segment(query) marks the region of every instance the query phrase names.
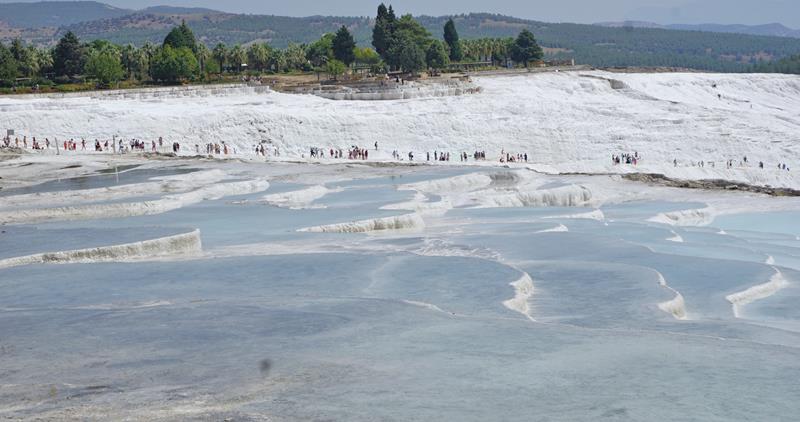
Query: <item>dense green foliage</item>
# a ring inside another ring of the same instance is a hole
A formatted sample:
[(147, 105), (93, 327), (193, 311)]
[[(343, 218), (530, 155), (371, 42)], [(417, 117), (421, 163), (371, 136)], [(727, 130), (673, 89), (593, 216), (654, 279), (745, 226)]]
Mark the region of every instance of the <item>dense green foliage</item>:
[(163, 45), (168, 45), (174, 49), (187, 48), (195, 52), (197, 51), (197, 46), (196, 39), (192, 31), (187, 25), (185, 21), (183, 21), (180, 26), (173, 28), (167, 35), (164, 40)]
[(489, 38), (466, 40), (461, 40), (461, 47), (466, 61), (493, 61), (497, 63), (503, 63), (510, 58), (510, 52), (515, 40), (510, 38)]
[(450, 42), (455, 43), (455, 48), (448, 47), (445, 43), (434, 39), (429, 31), (410, 15), (404, 15), (397, 19), (391, 5), (387, 8), (383, 3), (378, 8), (378, 14), (375, 19), (375, 26), (372, 33), (372, 44), (377, 52), (389, 68), (415, 73), (427, 67), (431, 69), (442, 69), (446, 67), (454, 50), (459, 58), (461, 54), (461, 48), (458, 38), (458, 34), (452, 21), (445, 26), (444, 32)]
[(373, 49), (366, 47), (355, 47), (354, 54), (356, 63), (366, 65), (377, 65), (381, 62), (381, 58)]
[(800, 74), (800, 55), (789, 57), (775, 62), (766, 63), (756, 66), (754, 70), (755, 72), (766, 73), (777, 73), (796, 74)]
[(125, 73), (121, 63), (120, 56), (117, 52), (112, 49), (96, 50), (91, 52), (87, 61), (85, 71), (87, 75), (96, 80), (103, 86), (107, 86), (114, 82), (119, 81)]
[(53, 69), (56, 76), (71, 76), (83, 74), (83, 70), (86, 60), (86, 54), (85, 47), (81, 45), (74, 33), (68, 32), (58, 43), (53, 53)]
[(8, 64), (11, 66), (16, 66), (19, 76), (26, 77), (32, 77), (41, 71), (50, 69), (52, 66), (52, 56), (31, 46), (26, 46), (18, 39), (13, 40), (9, 49), (15, 63)]
[(345, 73), (346, 69), (346, 65), (342, 62), (336, 59), (332, 59), (326, 63), (325, 72), (329, 75), (334, 79), (336, 79), (341, 75)]
[(463, 56), (462, 49), (459, 40), (459, 36), (454, 23), (452, 19), (449, 19), (444, 27), (444, 32), (443, 36), (449, 50), (449, 59), (453, 61), (458, 61), (462, 60)]
[(352, 36), (346, 27), (342, 26), (337, 32), (332, 42), (332, 48), (335, 59), (343, 62), (347, 67), (355, 61), (355, 55), (354, 51), (356, 44)]
[(0, 81), (8, 83), (16, 78), (18, 70), (17, 67), (17, 63), (14, 59), (11, 52), (0, 42)]
[(417, 44), (411, 41), (405, 36), (401, 36), (400, 41), (392, 46), (389, 51), (389, 59), (388, 64), (396, 68), (401, 69), (406, 72), (414, 73), (424, 69), (426, 65), (426, 58), (425, 51)]
[(378, 9), (372, 43), (387, 65), (392, 69), (413, 73), (426, 68), (438, 70), (447, 67), (450, 61), (459, 62), (466, 58), (468, 62), (494, 62), (501, 65), (509, 57), (526, 66), (533, 60), (540, 60), (544, 53), (529, 30), (522, 30), (515, 41), (493, 39), (471, 40), (460, 41), (455, 22), (451, 19), (445, 23), (443, 29), (444, 42), (434, 39), (429, 31), (413, 17), (407, 14), (398, 19), (394, 17), (391, 6), (381, 4)]
[(151, 67), (151, 75), (154, 80), (166, 82), (174, 82), (191, 79), (197, 75), (199, 71), (199, 66), (197, 60), (192, 52), (189, 48), (185, 47), (174, 49), (168, 45), (164, 45), (155, 55), (152, 60)]
[(372, 32), (372, 45), (377, 53), (382, 57), (384, 57), (389, 48), (389, 40), (392, 35), (396, 18), (391, 7), (388, 9), (382, 2), (378, 8), (376, 19)]
[[(270, 46), (268, 44), (258, 43), (254, 43), (249, 46), (247, 50), (247, 61), (249, 69), (260, 71), (264, 71), (268, 69), (270, 64), (270, 59), (274, 53)], [(223, 50), (224, 46), (222, 46)]]
[(219, 70), (224, 69), (227, 58), (228, 53), (227, 48), (224, 43), (218, 43), (212, 51), (212, 56), (219, 66)]
[[(220, 73), (224, 64), (234, 64), (229, 70), (240, 73), (248, 58), (244, 49), (238, 45), (229, 49), (221, 44), (211, 51), (204, 44), (196, 43), (188, 28), (177, 27), (171, 34), (179, 36), (168, 37), (163, 46), (157, 47), (149, 42), (138, 48), (131, 44), (120, 46), (105, 40), (95, 40), (84, 44), (72, 33), (65, 34), (56, 47), (50, 50), (28, 46), (16, 39), (9, 48), (0, 46), (0, 82), (4, 85), (27, 85), (32, 87), (41, 83), (45, 84), (78, 82), (86, 80), (95, 81), (99, 86), (108, 87), (121, 80), (130, 80), (172, 83), (205, 79), (210, 75)], [(269, 46), (255, 44), (250, 48), (257, 51), (259, 46), (267, 51), (262, 68), (267, 68), (272, 50)], [(303, 49), (298, 53), (287, 49), (288, 57), (301, 56), (301, 67), (305, 62)], [(171, 44), (183, 45), (174, 49)], [(194, 51), (189, 47), (195, 45)]]
[(444, 69), (449, 63), (448, 48), (447, 50), (446, 44), (441, 41), (436, 40), (430, 44), (426, 53), (426, 61), (429, 68), (439, 70)]
[(333, 45), (334, 34), (325, 34), (320, 39), (309, 45), (306, 49), (306, 57), (313, 66), (318, 67), (322, 66), (330, 60), (334, 58)]
[(243, 65), (247, 65), (247, 53), (245, 49), (240, 45), (234, 45), (229, 51), (228, 56), (228, 60), (231, 68), (237, 72), (242, 72)]
[(144, 79), (147, 73), (147, 66), (152, 56), (148, 51), (152, 48), (149, 44), (147, 48), (138, 49), (130, 43), (120, 49), (120, 63), (124, 72), (124, 78), (129, 79)]
[(542, 59), (544, 53), (529, 30), (522, 30), (510, 48), (510, 58), (516, 62), (523, 63), (527, 67), (530, 61)]

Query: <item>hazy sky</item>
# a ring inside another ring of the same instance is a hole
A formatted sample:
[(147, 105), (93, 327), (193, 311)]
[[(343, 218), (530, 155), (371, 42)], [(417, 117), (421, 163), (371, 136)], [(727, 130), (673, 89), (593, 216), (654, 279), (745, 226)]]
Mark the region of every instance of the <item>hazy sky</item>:
[[(759, 24), (779, 22), (791, 27), (800, 28), (800, 0), (403, 0), (390, 2), (399, 13), (440, 15), (468, 12), (492, 12), (545, 21), (590, 23), (631, 19), (653, 21), (659, 23), (732, 23)], [(203, 7), (232, 12), (297, 16), (320, 15), (373, 15), (379, 2), (374, 0), (289, 0), (228, 0), (224, 1), (206, 0), (195, 1), (181, 0), (106, 0), (105, 2), (119, 7), (136, 8), (162, 4)]]

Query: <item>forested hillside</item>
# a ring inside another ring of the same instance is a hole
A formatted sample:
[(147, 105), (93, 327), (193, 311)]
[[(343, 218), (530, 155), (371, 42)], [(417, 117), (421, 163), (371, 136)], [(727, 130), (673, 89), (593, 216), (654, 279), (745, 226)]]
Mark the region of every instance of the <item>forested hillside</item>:
[(277, 48), (284, 48), (290, 43), (309, 43), (320, 38), (322, 34), (334, 32), (343, 25), (354, 31), (358, 44), (368, 45), (371, 34), (371, 20), (367, 18), (345, 17), (307, 17), (303, 18), (276, 16), (227, 14), (219, 12), (211, 13), (158, 13), (156, 9), (149, 9), (142, 12), (114, 19), (94, 21), (68, 26), (61, 29), (60, 33), (73, 32), (83, 39), (105, 39), (115, 43), (142, 45), (145, 41), (158, 42), (162, 40), (171, 27), (186, 21), (197, 36), (198, 40), (209, 46), (221, 42), (227, 44), (242, 44), (265, 41)]
[[(790, 38), (768, 37), (738, 34), (641, 28), (612, 28), (578, 24), (563, 23), (555, 24), (538, 22), (491, 14), (472, 14), (454, 17), (462, 38), (501, 37), (512, 36), (521, 29), (530, 29), (551, 56), (575, 58), (577, 62), (600, 66), (668, 66), (720, 71), (741, 71), (760, 60), (769, 60), (800, 53), (800, 41)], [(420, 22), (428, 28), (441, 27), (447, 18), (419, 17)]]
[[(523, 29), (531, 30), (543, 46), (547, 55), (554, 58), (575, 58), (577, 62), (597, 66), (666, 66), (718, 71), (745, 71), (760, 60), (778, 59), (800, 53), (800, 42), (791, 38), (767, 37), (728, 33), (718, 33), (641, 28), (615, 28), (568, 23), (552, 24), (490, 14), (467, 14), (453, 17), (463, 39), (511, 37)], [(284, 48), (290, 43), (308, 43), (344, 25), (351, 31), (359, 45), (366, 46), (370, 43), (372, 19), (364, 17), (314, 17), (298, 18), (274, 16), (217, 14), (183, 15), (171, 15), (144, 13), (113, 19), (79, 24), (67, 27), (84, 39), (104, 38), (119, 44), (133, 43), (139, 45), (147, 41), (156, 42), (162, 39), (170, 27), (185, 19), (201, 41), (210, 46), (220, 42), (231, 44), (265, 41), (278, 48)], [(417, 20), (437, 38), (442, 38), (442, 27), (449, 17), (419, 16)]]
[(30, 28), (57, 27), (82, 22), (119, 17), (132, 13), (132, 10), (118, 8), (102, 3), (91, 1), (51, 1), (49, 2), (21, 3), (0, 3), (0, 21), (7, 26), (17, 28)]
[(728, 25), (720, 24), (677, 24), (661, 25), (653, 22), (637, 21), (621, 21), (617, 22), (606, 22), (594, 23), (598, 26), (621, 28), (631, 27), (634, 28), (653, 28), (678, 30), (745, 34), (749, 35), (774, 36), (800, 38), (800, 30), (791, 29), (779, 23), (774, 23), (759, 25), (752, 25), (732, 24)]

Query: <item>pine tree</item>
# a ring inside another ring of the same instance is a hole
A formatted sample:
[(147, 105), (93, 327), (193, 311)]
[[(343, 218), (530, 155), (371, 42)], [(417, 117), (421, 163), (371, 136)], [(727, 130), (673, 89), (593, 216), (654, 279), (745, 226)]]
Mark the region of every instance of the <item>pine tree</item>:
[(351, 34), (345, 26), (341, 26), (333, 40), (332, 47), (335, 58), (348, 66), (355, 60), (355, 55), (354, 51), (356, 44)]
[(53, 69), (56, 76), (71, 76), (78, 75), (83, 73), (86, 60), (86, 51), (79, 41), (75, 34), (69, 31), (62, 37), (53, 52)]
[(543, 51), (536, 41), (533, 34), (527, 30), (528, 29), (521, 31), (511, 48), (510, 55), (515, 62), (522, 63), (527, 67), (529, 62), (532, 60), (537, 60), (543, 58)]
[(188, 48), (194, 52), (197, 52), (197, 46), (196, 39), (193, 33), (184, 20), (181, 25), (172, 29), (164, 39), (163, 45), (168, 45), (174, 49), (178, 49), (184, 47)]

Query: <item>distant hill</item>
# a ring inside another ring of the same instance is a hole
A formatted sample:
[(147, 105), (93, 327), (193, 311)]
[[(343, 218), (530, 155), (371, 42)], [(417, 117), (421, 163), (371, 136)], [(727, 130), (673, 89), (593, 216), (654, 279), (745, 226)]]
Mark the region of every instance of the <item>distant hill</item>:
[(366, 45), (371, 41), (371, 21), (367, 18), (341, 17), (306, 17), (302, 18), (259, 15), (242, 15), (219, 12), (203, 13), (157, 13), (153, 10), (145, 10), (125, 16), (70, 25), (60, 28), (59, 35), (71, 30), (82, 38), (87, 40), (102, 38), (115, 43), (124, 44), (131, 43), (140, 45), (147, 41), (160, 44), (171, 28), (185, 20), (200, 41), (210, 46), (220, 42), (227, 44), (244, 44), (256, 41), (261, 42), (268, 42), (275, 47), (284, 48), (291, 42), (298, 43), (310, 43), (326, 33), (335, 31), (345, 24), (353, 32), (357, 42)]
[(760, 25), (749, 25), (735, 24), (731, 25), (711, 24), (679, 24), (661, 25), (656, 23), (643, 21), (621, 21), (619, 22), (602, 22), (594, 24), (599, 26), (617, 28), (631, 27), (636, 28), (651, 28), (709, 32), (722, 33), (734, 33), (752, 35), (785, 37), (800, 38), (800, 30), (791, 29), (779, 23), (775, 23)]
[(160, 5), (162, 6), (154, 6), (143, 9), (138, 12), (144, 13), (161, 14), (175, 14), (179, 15), (190, 14), (222, 14), (223, 12), (211, 9), (203, 8), (175, 7), (173, 6)]
[(131, 10), (118, 8), (102, 3), (91, 1), (51, 1), (53, 2), (17, 3), (0, 3), (0, 19), (6, 26), (14, 28), (33, 28), (56, 27), (94, 20), (114, 18), (132, 13)]
[(623, 28), (627, 27), (638, 28), (648, 28), (669, 29), (665, 26), (653, 22), (639, 21), (634, 21), (626, 20), (628, 21), (604, 22), (598, 22), (593, 25), (612, 28)]
[(689, 25), (675, 24), (667, 26), (669, 29), (686, 30), (690, 30), (725, 33), (737, 33), (755, 35), (774, 36), (800, 38), (800, 30), (795, 30), (778, 23), (761, 25), (731, 25), (709, 24)]

